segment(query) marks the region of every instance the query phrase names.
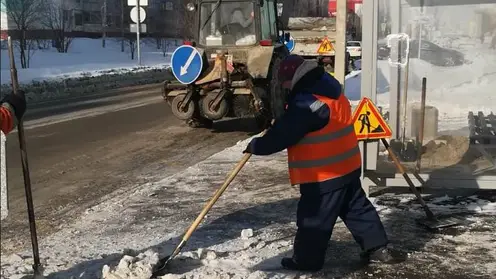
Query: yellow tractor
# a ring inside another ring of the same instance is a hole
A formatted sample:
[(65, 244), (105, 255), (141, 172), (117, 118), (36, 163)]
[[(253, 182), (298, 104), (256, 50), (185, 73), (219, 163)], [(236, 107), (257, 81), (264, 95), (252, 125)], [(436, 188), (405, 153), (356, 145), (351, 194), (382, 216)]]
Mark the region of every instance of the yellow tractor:
[(276, 0), (199, 0), (186, 5), (187, 11), (195, 14), (195, 35), (193, 41), (187, 41), (174, 52), (171, 59), (171, 67), (175, 80), (165, 80), (162, 94), (177, 118), (184, 120), (192, 127), (211, 127), (213, 121), (228, 117), (254, 117), (261, 129), (273, 118), (277, 118), (283, 113), (286, 95), (278, 82), (277, 72), (280, 62), (290, 53), (284, 43), (289, 40), (289, 34), (281, 32), (277, 12)]

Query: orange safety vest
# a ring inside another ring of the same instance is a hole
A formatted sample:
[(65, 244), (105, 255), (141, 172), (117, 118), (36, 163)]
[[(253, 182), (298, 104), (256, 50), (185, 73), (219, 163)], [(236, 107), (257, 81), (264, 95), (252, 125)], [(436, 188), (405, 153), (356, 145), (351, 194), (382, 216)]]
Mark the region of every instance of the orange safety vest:
[(304, 138), (295, 145), (288, 148), (288, 162), (290, 181), (292, 185), (325, 181), (336, 178), (341, 177), (354, 171), (361, 167), (361, 156), (357, 138), (354, 129), (352, 118), (351, 106), (347, 98), (342, 94), (337, 100), (313, 94), (317, 99), (327, 105), (331, 111), (328, 124), (321, 129), (317, 131), (306, 134)]

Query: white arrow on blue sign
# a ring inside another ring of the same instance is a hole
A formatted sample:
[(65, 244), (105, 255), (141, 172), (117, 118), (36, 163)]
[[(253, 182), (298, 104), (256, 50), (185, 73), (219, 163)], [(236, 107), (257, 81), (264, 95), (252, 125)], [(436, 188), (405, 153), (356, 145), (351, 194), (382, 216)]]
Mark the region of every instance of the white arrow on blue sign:
[(290, 35), (289, 41), (285, 41), (284, 43), (290, 53), (291, 52), (294, 50), (295, 46), (295, 42), (293, 37), (291, 36)]
[(203, 67), (203, 61), (201, 55), (197, 49), (191, 46), (187, 45), (182, 45), (175, 50), (172, 55), (171, 60), (171, 65), (172, 71), (177, 80), (183, 84), (189, 84), (195, 81), (199, 77)]

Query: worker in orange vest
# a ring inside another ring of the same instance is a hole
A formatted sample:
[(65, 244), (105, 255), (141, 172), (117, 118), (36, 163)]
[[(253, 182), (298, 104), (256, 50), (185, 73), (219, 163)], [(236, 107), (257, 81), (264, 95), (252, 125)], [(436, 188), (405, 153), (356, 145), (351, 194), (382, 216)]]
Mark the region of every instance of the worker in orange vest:
[(22, 90), (18, 90), (18, 94), (9, 94), (4, 97), (0, 102), (0, 128), (3, 133), (7, 134), (15, 128), (20, 119), (22, 119), (26, 109), (26, 105), (25, 94)]
[(383, 225), (375, 208), (366, 196), (361, 186), (361, 155), (353, 125), (351, 106), (349, 101), (342, 92), (340, 83), (314, 61), (306, 61), (299, 55), (290, 55), (282, 61), (279, 70), (279, 80), (284, 88), (290, 89), (286, 111), (277, 119), (264, 136), (254, 138), (243, 152), (258, 155), (269, 155), (287, 149), (290, 181), (292, 185), (299, 184), (301, 196), (297, 207), (297, 230), (294, 242), (294, 252), (292, 258), (283, 258), (281, 264), (285, 269), (307, 271), (317, 271), (323, 268), (327, 247), (338, 216), (343, 220), (362, 250), (360, 257), (366, 263), (373, 262), (392, 263), (399, 259), (394, 251), (388, 247), (388, 239)]

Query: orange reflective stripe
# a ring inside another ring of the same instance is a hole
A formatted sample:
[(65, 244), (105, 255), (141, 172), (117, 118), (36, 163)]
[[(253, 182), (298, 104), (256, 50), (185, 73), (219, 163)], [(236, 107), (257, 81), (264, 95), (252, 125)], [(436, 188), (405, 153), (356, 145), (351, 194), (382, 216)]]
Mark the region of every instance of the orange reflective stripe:
[(308, 183), (325, 181), (345, 175), (354, 171), (360, 168), (361, 164), (361, 157), (360, 153), (359, 153), (347, 159), (337, 163), (316, 167), (302, 171), (301, 169), (291, 168), (289, 170), (290, 179), (292, 185)]
[(299, 160), (316, 160), (321, 158), (325, 158), (339, 155), (340, 154), (352, 149), (357, 146), (356, 138), (353, 135), (348, 136), (339, 138), (331, 141), (313, 144), (300, 145), (298, 144), (292, 148), (292, 152), (288, 157), (290, 161)]
[(12, 109), (11, 111), (9, 108), (11, 106), (5, 103), (0, 106), (0, 127), (1, 131), (5, 134), (9, 133), (13, 128), (15, 124), (15, 117), (13, 117)]
[(334, 164), (352, 157), (357, 154), (360, 154), (360, 150), (358, 146), (353, 147), (353, 148), (337, 154), (326, 156), (319, 158), (303, 160), (296, 160), (288, 162), (289, 168), (311, 168), (318, 167), (324, 165)]
[(354, 127), (353, 125), (349, 125), (335, 132), (329, 132), (322, 134), (313, 135), (307, 136), (300, 141), (299, 140), (298, 145), (309, 144), (323, 143), (325, 142), (334, 140), (347, 135), (354, 131)]

